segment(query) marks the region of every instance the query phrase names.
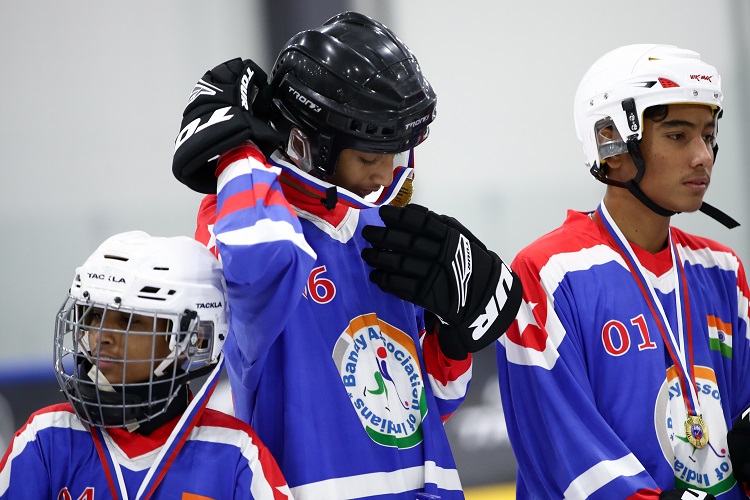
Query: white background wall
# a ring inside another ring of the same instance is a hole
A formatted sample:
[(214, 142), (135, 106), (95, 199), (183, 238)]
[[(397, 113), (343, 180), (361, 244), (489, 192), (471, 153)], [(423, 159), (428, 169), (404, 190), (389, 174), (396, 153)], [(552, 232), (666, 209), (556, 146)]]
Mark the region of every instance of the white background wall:
[[(51, 365), (52, 321), (72, 279), (74, 270), (106, 236), (137, 228), (159, 235), (192, 234), (199, 196), (176, 181), (171, 174), (171, 153), (185, 102), (196, 80), (213, 65), (239, 55), (267, 64), (258, 2), (233, 0), (170, 0), (109, 3), (82, 0), (13, 2), (0, 0), (0, 235), (0, 309), (1, 327), (0, 374), (38, 363)], [(750, 24), (750, 4), (742, 0), (634, 0), (628, 3), (586, 0), (519, 2), (498, 1), (357, 0), (354, 8), (382, 19), (412, 48), (439, 96), (438, 115), (429, 140), (417, 149), (416, 201), (458, 218), (508, 261), (535, 238), (562, 223), (566, 209), (593, 210), (604, 190), (587, 172), (573, 126), (572, 99), (580, 77), (596, 58), (619, 44), (663, 42), (697, 50), (722, 73), (726, 99), (719, 140), (721, 151), (707, 199), (745, 224), (730, 232), (700, 213), (675, 217), (676, 226), (722, 240), (750, 263), (750, 210), (746, 201), (748, 160), (747, 125), (750, 105), (748, 65), (750, 43), (745, 32)], [(305, 28), (320, 24), (331, 14), (323, 12)]]

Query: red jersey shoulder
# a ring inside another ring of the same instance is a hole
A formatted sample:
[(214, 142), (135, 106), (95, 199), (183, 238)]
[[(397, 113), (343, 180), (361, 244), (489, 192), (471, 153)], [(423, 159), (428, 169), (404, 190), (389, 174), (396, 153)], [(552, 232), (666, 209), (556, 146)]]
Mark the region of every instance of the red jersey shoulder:
[(247, 423), (231, 415), (211, 408), (206, 408), (202, 416), (200, 424), (202, 426), (211, 426), (218, 427), (240, 431), (246, 433), (255, 440), (257, 440), (257, 436), (253, 428)]
[(705, 248), (717, 252), (727, 253), (737, 257), (735, 252), (729, 247), (712, 239), (688, 233), (676, 227), (672, 226), (672, 232), (673, 236), (677, 242), (694, 250), (697, 250)]
[(562, 225), (538, 238), (520, 251), (516, 256), (513, 262), (515, 264), (521, 261), (534, 262), (533, 267), (540, 269), (555, 255), (562, 253), (574, 252), (600, 244), (604, 239), (601, 226), (591, 219), (587, 213), (568, 210), (566, 219)]

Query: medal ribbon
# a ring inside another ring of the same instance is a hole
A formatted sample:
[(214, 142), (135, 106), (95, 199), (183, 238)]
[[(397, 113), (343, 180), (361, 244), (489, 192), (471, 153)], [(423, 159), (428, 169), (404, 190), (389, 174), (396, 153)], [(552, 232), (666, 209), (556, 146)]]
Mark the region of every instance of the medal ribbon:
[[(139, 500), (146, 500), (151, 497), (170, 467), (192, 431), (200, 416), (203, 412), (218, 382), (224, 362), (223, 352), (217, 364), (200, 390), (190, 403), (160, 451), (154, 462), (149, 469), (135, 497)], [(114, 444), (111, 439), (101, 428), (91, 426), (90, 431), (107, 478), (111, 494), (114, 499), (123, 500), (130, 498), (123, 478), (121, 468), (113, 451)]]
[(692, 348), (692, 332), (688, 288), (683, 266), (670, 229), (669, 234), (669, 243), (675, 275), (674, 287), (677, 322), (677, 334), (676, 338), (662, 305), (650, 281), (646, 277), (646, 271), (637, 258), (631, 246), (609, 214), (603, 201), (597, 209), (599, 219), (616, 244), (618, 251), (626, 263), (649, 307), (671, 358), (677, 370), (684, 400), (688, 415), (701, 415), (694, 374), (694, 362)]
[[(394, 166), (393, 179), (390, 185), (384, 188), (375, 202), (368, 201), (341, 187), (337, 187), (338, 202), (345, 206), (360, 209), (364, 209), (376, 207), (390, 203), (396, 197), (407, 178), (413, 177), (414, 167), (413, 149), (408, 152), (396, 155), (396, 160), (405, 160), (403, 165)], [(275, 154), (268, 159), (269, 164), (281, 168), (282, 172), (280, 175), (293, 185), (303, 188), (316, 194), (321, 198), (325, 198), (326, 190), (331, 184), (303, 171), (284, 158)]]

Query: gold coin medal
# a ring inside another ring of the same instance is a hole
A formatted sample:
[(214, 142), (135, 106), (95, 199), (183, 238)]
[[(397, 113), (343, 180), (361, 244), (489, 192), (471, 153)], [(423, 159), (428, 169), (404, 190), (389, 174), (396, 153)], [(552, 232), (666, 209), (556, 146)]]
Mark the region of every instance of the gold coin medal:
[(688, 442), (697, 448), (703, 448), (708, 442), (709, 438), (708, 433), (708, 429), (701, 415), (691, 415), (689, 414), (686, 419), (685, 424), (685, 431)]

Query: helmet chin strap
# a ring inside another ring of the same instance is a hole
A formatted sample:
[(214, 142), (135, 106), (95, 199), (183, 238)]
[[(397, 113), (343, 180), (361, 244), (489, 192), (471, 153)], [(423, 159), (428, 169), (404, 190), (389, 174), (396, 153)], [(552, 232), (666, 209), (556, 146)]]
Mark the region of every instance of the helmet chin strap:
[[(636, 167), (637, 171), (636, 176), (632, 179), (626, 182), (617, 181), (607, 178), (602, 169), (596, 165), (591, 168), (591, 172), (597, 179), (606, 184), (627, 189), (632, 194), (642, 203), (653, 212), (661, 216), (670, 217), (679, 213), (667, 209), (662, 207), (649, 198), (641, 189), (639, 184), (645, 172), (645, 164), (641, 150), (639, 140), (632, 138), (626, 141), (628, 152)], [(727, 214), (715, 207), (705, 202), (703, 202), (699, 210), (723, 225), (729, 229), (737, 227), (741, 224)], [(718, 145), (713, 145), (714, 159), (718, 153)]]

